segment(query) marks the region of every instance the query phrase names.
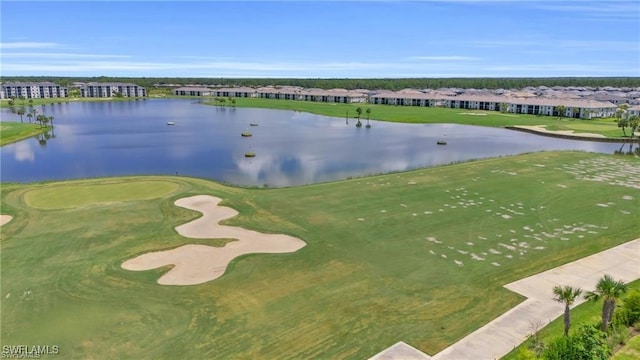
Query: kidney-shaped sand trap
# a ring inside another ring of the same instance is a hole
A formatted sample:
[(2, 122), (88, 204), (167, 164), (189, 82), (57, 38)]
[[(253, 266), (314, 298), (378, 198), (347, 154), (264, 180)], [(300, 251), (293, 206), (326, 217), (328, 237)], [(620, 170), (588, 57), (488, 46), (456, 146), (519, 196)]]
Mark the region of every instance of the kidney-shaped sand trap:
[(192, 285), (199, 284), (213, 280), (223, 275), (229, 262), (240, 255), (252, 253), (284, 253), (295, 252), (307, 244), (303, 241), (297, 238), (281, 234), (266, 234), (237, 227), (219, 225), (219, 221), (236, 216), (238, 212), (231, 208), (217, 205), (222, 199), (207, 195), (199, 195), (177, 200), (175, 205), (201, 212), (203, 216), (193, 221), (176, 227), (177, 232), (183, 236), (193, 238), (232, 238), (238, 240), (226, 244), (223, 248), (203, 245), (186, 245), (171, 250), (155, 252), (144, 254), (124, 262), (121, 268), (137, 271), (148, 270), (168, 265), (175, 265), (171, 270), (158, 279), (158, 283), (164, 285)]

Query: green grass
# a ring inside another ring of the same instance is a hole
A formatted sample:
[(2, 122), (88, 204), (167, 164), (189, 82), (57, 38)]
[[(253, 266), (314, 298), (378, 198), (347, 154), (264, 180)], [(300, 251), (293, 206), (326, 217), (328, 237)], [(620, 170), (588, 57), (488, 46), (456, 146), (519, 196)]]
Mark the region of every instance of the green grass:
[[(601, 320), (602, 302), (601, 301), (597, 302), (586, 302), (571, 309), (571, 314), (572, 330), (574, 330), (582, 324), (596, 324)], [(552, 321), (539, 331), (539, 338), (543, 343), (547, 344), (555, 338), (563, 336), (564, 332), (564, 322), (562, 316)], [(518, 360), (518, 351), (523, 347), (528, 347), (531, 342), (527, 341), (516, 348), (508, 354), (503, 357), (502, 360)], [(636, 280), (636, 281), (629, 283), (629, 291), (636, 290), (640, 290), (640, 280)], [(561, 310), (563, 305), (559, 303), (560, 308)]]
[(92, 204), (97, 204), (102, 205), (106, 203), (154, 199), (161, 197), (174, 192), (179, 186), (175, 182), (146, 180), (138, 181), (115, 181), (112, 183), (104, 182), (98, 185), (94, 184), (88, 185), (81, 184), (77, 185), (72, 182), (56, 186), (35, 189), (24, 193), (24, 200), (27, 205), (35, 208), (48, 210), (80, 207)]
[(24, 123), (16, 122), (2, 121), (0, 124), (0, 146), (19, 141), (27, 138), (36, 136), (50, 129), (50, 127), (41, 127), (37, 124)]
[[(623, 133), (612, 119), (584, 120), (520, 114), (505, 114), (494, 111), (490, 111), (409, 106), (395, 106), (389, 105), (326, 103), (289, 100), (277, 100), (254, 98), (236, 98), (236, 107), (266, 108), (299, 111), (329, 116), (345, 118), (348, 112), (350, 120), (357, 116), (356, 109), (360, 106), (363, 110), (361, 120), (366, 120), (366, 108), (371, 109), (370, 118), (374, 120), (409, 123), (446, 123), (498, 127), (524, 125), (528, 126), (537, 125), (545, 126), (550, 130), (571, 130), (578, 132), (592, 132), (615, 138), (623, 138)], [(213, 99), (209, 104), (214, 105)], [(483, 115), (470, 115), (472, 114), (485, 114)]]
[[(23, 107), (27, 109), (31, 106), (45, 105), (52, 104), (60, 103), (77, 102), (89, 102), (112, 101), (126, 101), (143, 100), (147, 97), (123, 97), (119, 98), (117, 97), (107, 98), (73, 97), (67, 97), (65, 98), (42, 98), (30, 99), (31, 103), (27, 100), (14, 100), (14, 107), (16, 108)], [(11, 107), (9, 104), (9, 99), (4, 99), (0, 101), (0, 108), (7, 108)]]
[(625, 346), (613, 355), (612, 360), (635, 360), (640, 359), (640, 336), (636, 336), (631, 338)]
[[(614, 138), (623, 136), (622, 130), (617, 127), (617, 125), (613, 119), (601, 119), (587, 120), (565, 119), (558, 119), (557, 124), (547, 125), (545, 129), (552, 130), (572, 130), (576, 133), (593, 133), (605, 135), (605, 136)], [(627, 134), (630, 134), (630, 130), (627, 128)]]
[[(640, 159), (593, 154), (548, 152), (517, 156), (308, 186), (266, 190), (229, 187), (208, 181), (184, 177), (138, 177), (84, 180), (67, 183), (2, 184), (1, 213), (15, 216), (0, 232), (2, 345), (29, 344), (56, 344), (65, 359), (107, 358), (334, 359), (365, 359), (401, 340), (429, 354), (436, 353), (524, 300), (501, 285), (639, 237), (635, 216), (640, 205), (637, 189), (578, 179), (568, 171), (604, 168), (626, 181), (637, 181)], [(251, 254), (234, 260), (223, 277), (206, 284), (180, 287), (158, 286), (155, 281), (167, 268), (141, 272), (121, 270), (122, 262), (137, 255), (193, 243), (224, 244), (226, 240), (189, 239), (178, 236), (173, 227), (200, 216), (195, 212), (172, 205), (176, 199), (197, 194), (208, 194), (224, 198), (224, 204), (241, 212), (227, 223), (264, 232), (289, 234), (303, 239), (308, 245), (294, 254)], [(566, 235), (570, 240), (525, 238), (525, 227), (553, 233), (555, 228), (575, 224), (591, 225), (595, 232)], [(142, 199), (135, 195), (141, 182), (175, 183), (175, 187), (152, 191)], [(514, 238), (532, 245), (521, 254), (500, 247)], [(85, 196), (95, 196), (92, 205), (74, 198), (69, 188), (79, 188)], [(27, 200), (43, 203), (46, 210), (29, 206)], [(472, 260), (469, 253), (484, 254), (485, 261)], [(501, 249), (502, 255), (490, 254), (489, 249)], [(458, 267), (453, 260), (463, 260), (464, 266)], [(495, 213), (512, 214), (508, 220)], [(434, 236), (441, 244), (426, 240)], [(637, 175), (626, 175), (621, 168)]]

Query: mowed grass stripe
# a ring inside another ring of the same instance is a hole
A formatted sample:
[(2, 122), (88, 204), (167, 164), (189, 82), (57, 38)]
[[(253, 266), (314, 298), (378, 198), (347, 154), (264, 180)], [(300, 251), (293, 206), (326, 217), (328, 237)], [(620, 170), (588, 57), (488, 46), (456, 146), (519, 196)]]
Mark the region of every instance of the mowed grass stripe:
[(46, 210), (71, 208), (103, 203), (109, 203), (127, 201), (137, 201), (146, 200), (163, 197), (174, 192), (179, 188), (179, 184), (169, 181), (139, 180), (137, 181), (127, 181), (110, 183), (63, 185), (44, 187), (25, 192), (24, 197), (26, 204), (32, 207)]
[[(640, 171), (640, 159), (580, 153), (550, 152), (524, 155), (309, 186), (270, 190), (233, 188), (203, 180), (180, 177), (154, 177), (149, 179), (179, 184), (177, 192), (145, 200), (134, 200), (44, 211), (24, 204), (22, 194), (60, 184), (9, 185), (2, 194), (2, 208), (17, 217), (2, 229), (2, 344), (59, 343), (66, 358), (156, 358), (219, 358), (286, 359), (313, 358), (340, 359), (367, 358), (402, 339), (427, 353), (436, 353), (523, 300), (501, 285), (639, 237), (636, 221), (640, 202), (637, 188), (584, 179), (570, 171), (602, 166), (622, 180), (631, 181)], [(136, 273), (119, 268), (123, 261), (136, 255), (208, 240), (195, 241), (178, 236), (173, 227), (201, 216), (196, 212), (174, 206), (175, 199), (197, 194), (208, 194), (224, 198), (224, 205), (237, 209), (240, 214), (225, 223), (269, 233), (284, 233), (303, 239), (308, 245), (294, 254), (250, 254), (234, 260), (223, 277), (199, 286), (171, 287), (155, 284), (166, 268)], [(138, 182), (145, 177), (71, 182), (76, 185)], [(485, 259), (472, 260), (471, 252)], [(524, 235), (541, 237), (542, 241)]]

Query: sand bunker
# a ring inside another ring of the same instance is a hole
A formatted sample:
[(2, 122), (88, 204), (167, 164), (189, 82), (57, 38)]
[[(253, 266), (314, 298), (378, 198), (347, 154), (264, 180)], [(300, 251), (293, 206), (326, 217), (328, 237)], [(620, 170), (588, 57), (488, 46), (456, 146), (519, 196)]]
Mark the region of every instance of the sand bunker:
[(175, 205), (201, 212), (204, 216), (175, 228), (181, 236), (193, 238), (230, 238), (238, 240), (226, 244), (223, 248), (203, 245), (186, 245), (170, 250), (148, 253), (126, 261), (122, 265), (123, 269), (137, 271), (148, 270), (169, 265), (175, 265), (170, 271), (158, 279), (158, 283), (164, 285), (194, 285), (204, 283), (215, 279), (223, 275), (229, 263), (235, 258), (242, 255), (252, 253), (285, 253), (294, 252), (305, 246), (305, 242), (297, 238), (281, 234), (267, 234), (232, 226), (219, 225), (219, 221), (239, 215), (237, 211), (231, 208), (217, 205), (222, 199), (204, 194), (176, 200)]
[(543, 133), (556, 134), (574, 136), (588, 137), (597, 138), (604, 138), (607, 137), (601, 134), (589, 133), (577, 133), (572, 130), (558, 130), (556, 131), (548, 130), (543, 126), (515, 126), (518, 128), (522, 128), (531, 130)]
[(0, 215), (0, 226), (2, 226), (9, 222), (13, 219), (13, 217), (9, 215)]

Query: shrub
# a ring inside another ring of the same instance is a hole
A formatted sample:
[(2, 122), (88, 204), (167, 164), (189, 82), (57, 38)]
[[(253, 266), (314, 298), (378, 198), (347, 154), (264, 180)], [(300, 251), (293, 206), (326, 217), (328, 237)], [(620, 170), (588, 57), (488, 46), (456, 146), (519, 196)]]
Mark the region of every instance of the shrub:
[(634, 290), (627, 295), (623, 300), (623, 305), (627, 312), (628, 317), (628, 321), (627, 325), (632, 325), (639, 321), (640, 321), (640, 291)]
[(607, 340), (610, 348), (614, 348), (617, 345), (626, 345), (627, 342), (631, 335), (631, 332), (628, 327), (624, 326), (620, 326), (613, 329)]
[(574, 333), (567, 337), (560, 337), (555, 339), (548, 345), (543, 353), (543, 358), (549, 360), (605, 360), (609, 357), (611, 350), (607, 342), (606, 334), (593, 326), (583, 325)]
[(629, 316), (629, 312), (628, 308), (624, 307), (617, 307), (612, 320), (611, 327), (613, 333), (617, 328), (630, 326), (633, 322), (630, 321)]
[(516, 357), (517, 360), (533, 360), (537, 359), (535, 352), (525, 347), (521, 347), (519, 351), (517, 352)]

